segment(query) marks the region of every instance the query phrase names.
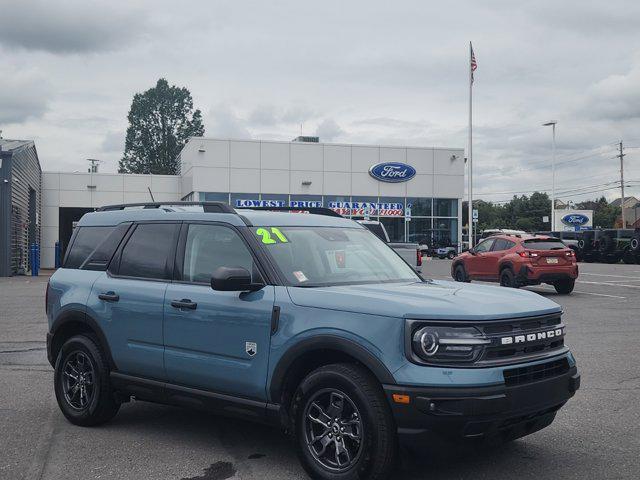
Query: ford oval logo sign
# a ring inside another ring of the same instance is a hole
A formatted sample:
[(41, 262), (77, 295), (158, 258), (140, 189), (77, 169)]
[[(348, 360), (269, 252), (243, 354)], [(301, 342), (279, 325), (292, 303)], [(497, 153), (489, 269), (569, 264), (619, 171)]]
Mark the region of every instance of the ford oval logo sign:
[(370, 175), (380, 181), (396, 183), (399, 182), (405, 182), (416, 176), (416, 171), (412, 166), (398, 162), (387, 162), (385, 163), (380, 163), (372, 166), (369, 171)]
[(561, 218), (562, 223), (566, 225), (576, 227), (584, 225), (589, 222), (589, 218), (585, 215), (581, 214), (568, 214)]

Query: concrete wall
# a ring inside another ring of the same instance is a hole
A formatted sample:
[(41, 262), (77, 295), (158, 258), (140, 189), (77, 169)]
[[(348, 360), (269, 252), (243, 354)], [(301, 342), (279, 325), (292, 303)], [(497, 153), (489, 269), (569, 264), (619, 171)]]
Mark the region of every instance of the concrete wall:
[[(272, 193), (299, 195), (415, 196), (421, 197), (462, 198), (464, 191), (464, 149), (380, 146), (261, 141), (257, 140), (232, 140), (201, 138), (196, 137), (189, 140), (180, 155), (182, 178), (181, 193), (182, 197), (194, 192)], [(369, 175), (369, 168), (376, 163), (393, 161), (406, 163), (416, 168), (417, 174), (413, 179), (402, 183), (388, 183), (377, 181)], [(310, 185), (302, 184), (311, 181)]]
[(59, 240), (59, 207), (73, 207), (96, 208), (104, 205), (141, 202), (151, 202), (148, 187), (150, 187), (156, 201), (175, 201), (180, 199), (180, 177), (167, 175), (148, 175), (126, 174), (92, 173), (42, 172), (42, 212), (41, 267), (46, 268), (53, 268), (55, 263), (55, 242)]

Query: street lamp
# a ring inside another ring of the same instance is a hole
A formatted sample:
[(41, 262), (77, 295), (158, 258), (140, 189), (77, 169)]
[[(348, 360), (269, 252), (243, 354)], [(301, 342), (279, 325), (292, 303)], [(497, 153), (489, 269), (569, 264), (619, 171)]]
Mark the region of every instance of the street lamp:
[(555, 228), (555, 176), (556, 154), (556, 128), (557, 120), (552, 120), (541, 125), (543, 126), (552, 126), (552, 184), (551, 207), (551, 222), (550, 231), (553, 231)]

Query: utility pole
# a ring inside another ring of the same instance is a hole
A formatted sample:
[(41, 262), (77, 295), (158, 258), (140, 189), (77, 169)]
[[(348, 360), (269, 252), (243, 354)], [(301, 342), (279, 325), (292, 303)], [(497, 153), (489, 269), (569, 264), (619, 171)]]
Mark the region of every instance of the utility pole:
[(616, 156), (620, 159), (621, 195), (621, 211), (622, 229), (626, 228), (625, 212), (624, 205), (625, 201), (624, 180), (624, 164), (623, 159), (625, 155), (623, 152), (623, 143), (621, 140), (619, 143), (619, 154)]
[(545, 123), (541, 126), (552, 126), (552, 186), (551, 203), (551, 207), (550, 230), (553, 231), (555, 230), (555, 178), (556, 150), (556, 126), (558, 122), (556, 120), (552, 120)]

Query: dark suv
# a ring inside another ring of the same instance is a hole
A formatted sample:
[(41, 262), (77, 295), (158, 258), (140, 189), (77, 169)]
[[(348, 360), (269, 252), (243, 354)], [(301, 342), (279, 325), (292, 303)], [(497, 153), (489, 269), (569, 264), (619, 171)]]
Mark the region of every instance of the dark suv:
[(599, 238), (598, 247), (601, 261), (608, 263), (616, 263), (622, 260), (628, 264), (632, 264), (636, 263), (636, 254), (631, 244), (635, 234), (634, 229), (609, 229), (603, 230)]
[(387, 245), (361, 225), (327, 210), (321, 215), (233, 209), (224, 203), (154, 204), (143, 207), (113, 206), (83, 216), (74, 232), (64, 263), (49, 279), (46, 298), (48, 359), (55, 369), (54, 388), (61, 412), (75, 425), (90, 426), (109, 421), (129, 398), (205, 409), (277, 425), (290, 433), (302, 465), (313, 478), (343, 480), (384, 479), (393, 473), (399, 441), (411, 448), (428, 445), (435, 436), (458, 439), (497, 438), (507, 440), (527, 435), (548, 426), (581, 383), (574, 358), (566, 345), (561, 306), (532, 292), (424, 280)]

